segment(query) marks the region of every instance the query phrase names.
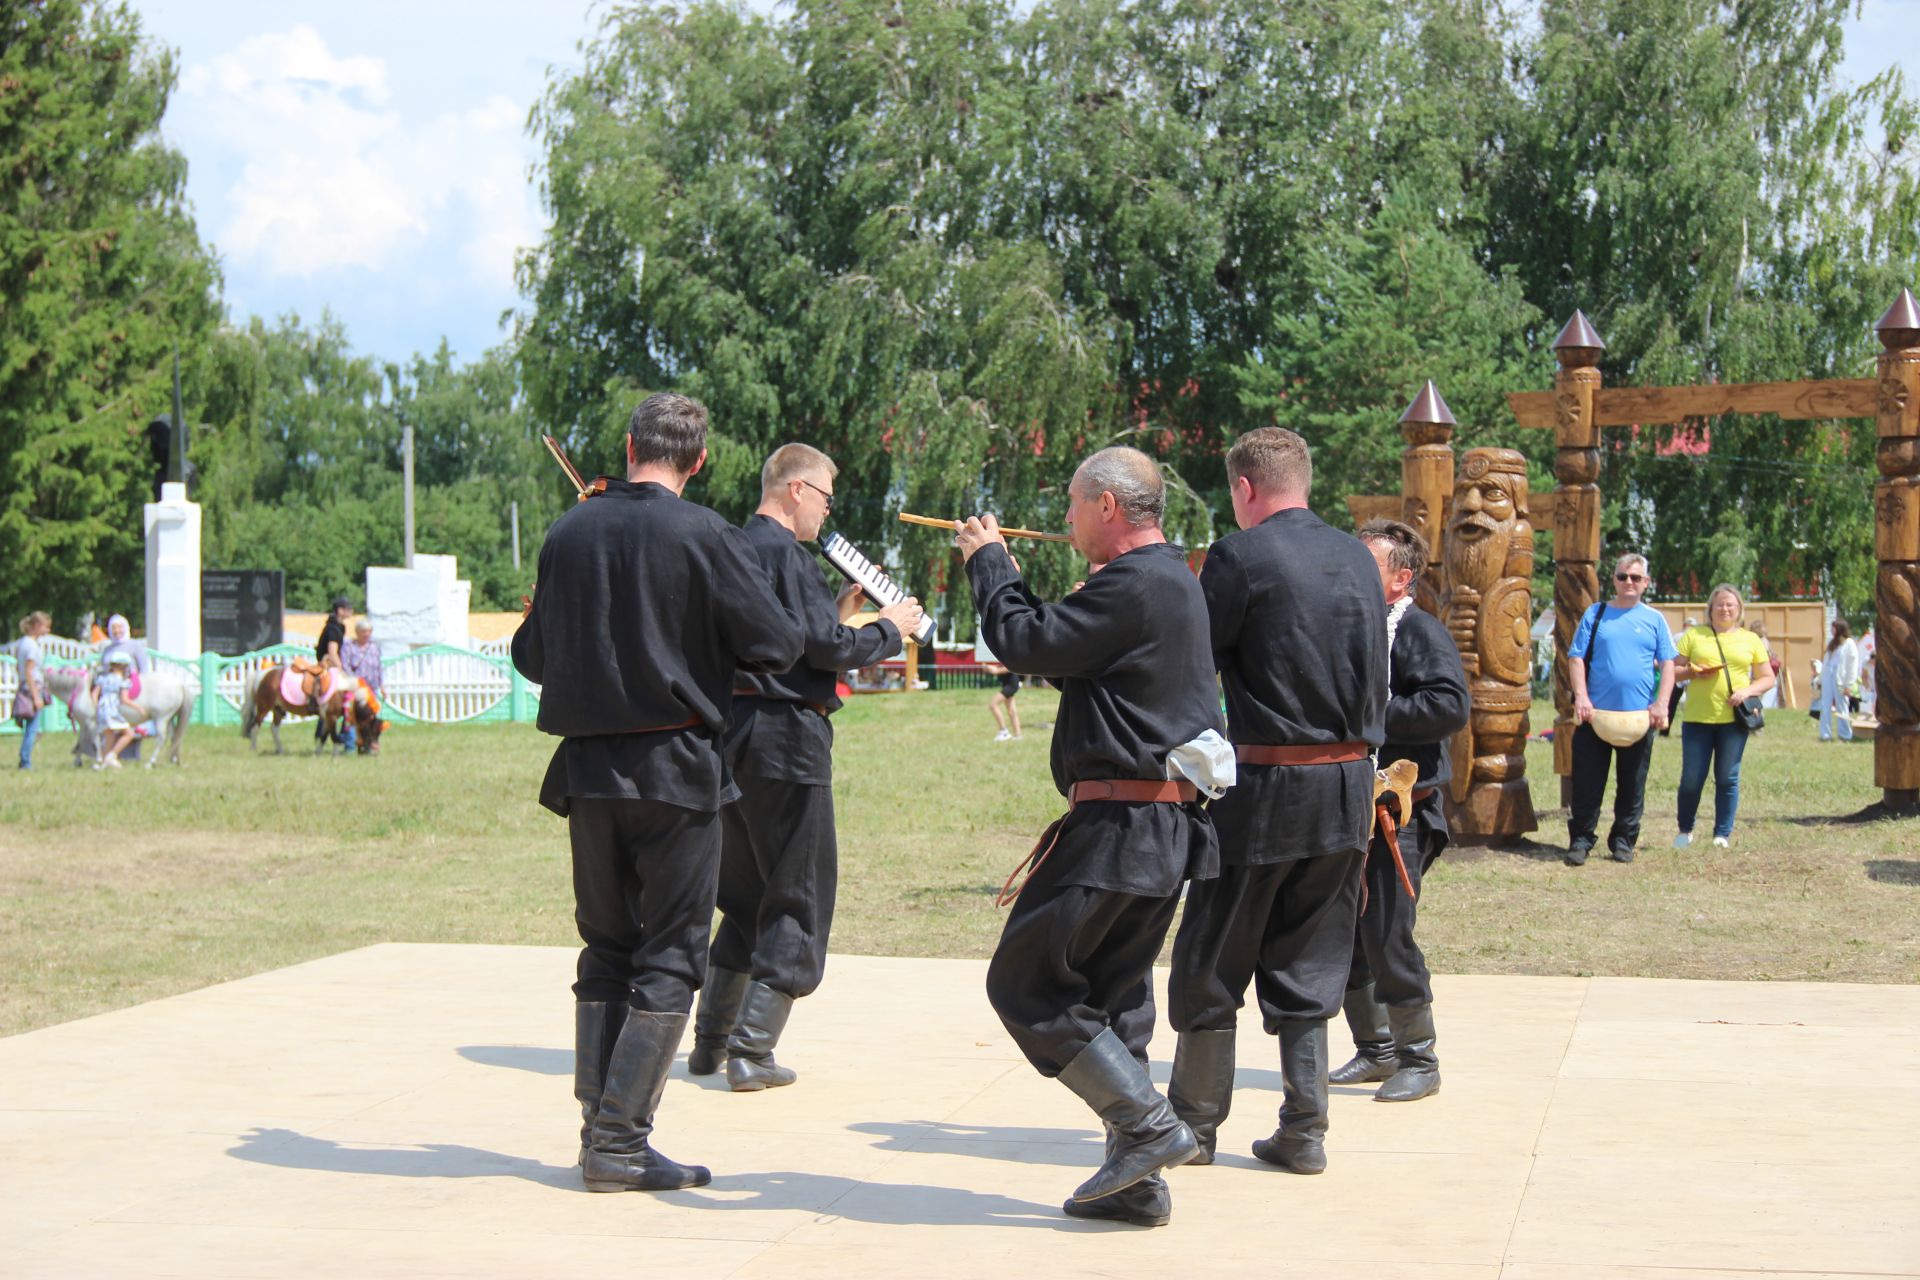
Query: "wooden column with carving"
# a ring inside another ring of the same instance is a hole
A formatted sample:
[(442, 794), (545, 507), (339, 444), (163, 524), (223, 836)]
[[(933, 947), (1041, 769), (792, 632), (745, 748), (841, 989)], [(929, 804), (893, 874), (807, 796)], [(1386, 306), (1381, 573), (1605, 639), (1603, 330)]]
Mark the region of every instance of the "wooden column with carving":
[(1876, 485), (1876, 673), (1878, 730), (1875, 739), (1875, 778), (1887, 807), (1905, 809), (1920, 805), (1920, 303), (1905, 289), (1875, 327), (1884, 349), (1878, 359), (1877, 464), (1882, 477)]
[(1428, 380), (1400, 418), (1399, 427), (1407, 446), (1402, 457), (1402, 519), (1421, 533), (1429, 545), (1429, 567), (1415, 588), (1416, 602), (1426, 611), (1439, 617), (1444, 593), (1444, 526), (1454, 484), (1454, 456), (1450, 441), (1455, 425), (1454, 417), (1432, 381)]
[(1575, 702), (1567, 671), (1567, 652), (1582, 615), (1601, 597), (1596, 564), (1600, 553), (1600, 429), (1594, 411), (1594, 398), (1603, 381), (1597, 363), (1606, 346), (1582, 312), (1576, 309), (1552, 346), (1559, 366), (1554, 377), (1554, 422), (1557, 448), (1554, 470), (1557, 483), (1553, 513), (1555, 574), (1554, 581), (1555, 647), (1553, 686), (1555, 705), (1554, 770), (1561, 777), (1562, 803), (1569, 801)]

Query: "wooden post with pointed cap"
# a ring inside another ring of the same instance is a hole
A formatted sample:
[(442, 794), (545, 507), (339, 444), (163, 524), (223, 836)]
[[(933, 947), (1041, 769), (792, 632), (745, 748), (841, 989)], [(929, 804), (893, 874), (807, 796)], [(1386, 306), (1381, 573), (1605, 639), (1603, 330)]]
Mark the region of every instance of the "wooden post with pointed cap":
[(1596, 564), (1600, 553), (1600, 431), (1592, 408), (1602, 380), (1598, 362), (1606, 345), (1582, 312), (1577, 309), (1552, 344), (1558, 366), (1554, 379), (1556, 436), (1554, 528), (1554, 601), (1556, 642), (1552, 681), (1555, 705), (1554, 770), (1561, 777), (1562, 803), (1570, 803), (1575, 700), (1567, 672), (1567, 652), (1582, 616), (1601, 597)]
[(1450, 442), (1456, 420), (1432, 380), (1427, 381), (1399, 419), (1399, 428), (1407, 444), (1402, 457), (1402, 518), (1424, 536), (1430, 552), (1427, 571), (1416, 585), (1415, 597), (1419, 606), (1438, 617), (1445, 590), (1443, 572), (1445, 509), (1452, 493), (1454, 478), (1454, 456)]
[(1905, 288), (1874, 328), (1883, 348), (1876, 363), (1879, 383), (1876, 411), (1878, 481), (1875, 494), (1876, 614), (1875, 686), (1876, 692), (1875, 780), (1889, 809), (1910, 809), (1920, 804), (1920, 305)]

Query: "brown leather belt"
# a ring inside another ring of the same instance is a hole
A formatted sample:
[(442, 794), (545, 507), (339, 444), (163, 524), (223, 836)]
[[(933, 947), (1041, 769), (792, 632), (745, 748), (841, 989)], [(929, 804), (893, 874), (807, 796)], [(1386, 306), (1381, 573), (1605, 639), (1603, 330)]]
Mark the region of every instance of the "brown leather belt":
[(1073, 783), (1067, 795), (1071, 804), (1106, 801), (1140, 803), (1186, 803), (1196, 801), (1199, 793), (1193, 783), (1181, 781), (1120, 780), (1093, 780)]
[(1293, 766), (1335, 764), (1352, 762), (1367, 759), (1371, 753), (1366, 744), (1361, 741), (1326, 745), (1300, 745), (1296, 746), (1241, 744), (1234, 749), (1238, 763), (1256, 765), (1286, 765)]
[[(1188, 803), (1198, 799), (1198, 788), (1188, 781), (1116, 780), (1090, 780), (1074, 783), (1069, 789), (1069, 814), (1081, 804), (1105, 802), (1152, 803)], [(1050, 824), (1030, 852), (1009, 874), (996, 898), (996, 907), (1006, 907), (1014, 901), (1057, 844), (1066, 815)]]

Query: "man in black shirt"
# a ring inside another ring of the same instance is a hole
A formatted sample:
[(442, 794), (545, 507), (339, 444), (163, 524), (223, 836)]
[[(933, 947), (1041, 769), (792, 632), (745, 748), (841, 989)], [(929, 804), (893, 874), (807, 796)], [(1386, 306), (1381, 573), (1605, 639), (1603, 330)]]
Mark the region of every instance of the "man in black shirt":
[(1236, 786), (1212, 808), (1223, 863), (1220, 878), (1192, 886), (1176, 938), (1169, 992), (1173, 1025), (1181, 1033), (1168, 1096), (1201, 1141), (1201, 1162), (1211, 1161), (1219, 1127), (1231, 1104), (1236, 1016), (1252, 980), (1268, 1033), (1279, 1036), (1284, 1087), (1279, 1129), (1253, 1146), (1256, 1157), (1298, 1173), (1322, 1172), (1327, 1118), (1327, 1019), (1339, 1009), (1349, 966), (1362, 863), (1373, 817), (1373, 751), (1383, 742), (1387, 655), (1384, 606), (1374, 560), (1360, 541), (1325, 524), (1307, 509), (1312, 466), (1305, 441), (1290, 431), (1266, 427), (1239, 438), (1226, 458), (1238, 531), (1214, 543), (1200, 576), (1240, 774)]
[[(1459, 651), (1443, 623), (1415, 605), (1411, 591), (1429, 561), (1425, 542), (1414, 528), (1397, 520), (1373, 520), (1356, 534), (1378, 562), (1386, 604), (1390, 645), (1390, 689), (1385, 714), (1386, 741), (1378, 758), (1381, 769), (1407, 758), (1419, 767), (1412, 815), (1399, 815), (1397, 834), (1398, 864), (1383, 829), (1374, 831), (1364, 871), (1366, 905), (1358, 920), (1344, 1005), (1357, 1056), (1329, 1074), (1333, 1084), (1385, 1081), (1374, 1096), (1381, 1101), (1412, 1101), (1438, 1091), (1439, 1083), (1429, 970), (1414, 935), (1417, 902), (1424, 872), (1447, 844), (1448, 833), (1440, 792), (1451, 776), (1446, 740), (1468, 723), (1471, 701)], [(1414, 892), (1410, 898), (1398, 876), (1402, 865)]]
[(736, 688), (726, 753), (741, 796), (722, 810), (722, 861), (717, 900), (722, 913), (700, 1002), (687, 1069), (694, 1075), (713, 1074), (723, 1062), (733, 1091), (753, 1091), (793, 1083), (795, 1073), (772, 1057), (795, 1000), (814, 992), (822, 979), (837, 885), (837, 853), (832, 798), (830, 714), (841, 706), (836, 690), (840, 672), (878, 662), (901, 651), (903, 637), (920, 624), (921, 608), (912, 597), (880, 610), (878, 621), (857, 629), (845, 625), (862, 597), (854, 584), (835, 597), (816, 559), (801, 544), (816, 540), (831, 509), (837, 467), (824, 452), (793, 442), (774, 451), (763, 467), (761, 504), (744, 531), (782, 604), (804, 626), (804, 656), (786, 674), (743, 674)]
[(582, 1168), (590, 1191), (659, 1190), (706, 1184), (709, 1170), (675, 1163), (650, 1146), (653, 1118), (705, 969), (720, 857), (720, 808), (738, 796), (720, 752), (737, 671), (785, 671), (801, 654), (801, 629), (776, 597), (743, 532), (679, 495), (706, 458), (707, 411), (687, 397), (664, 393), (649, 397), (633, 414), (627, 438), (627, 474), (553, 523), (540, 552), (537, 591), (511, 646), (515, 667), (541, 687), (538, 727), (563, 738), (542, 783), (541, 804), (569, 820), (577, 923), (583, 942), (576, 980), (576, 1096), (582, 1105)]
[(996, 656), (1013, 672), (1052, 679), (1062, 690), (1051, 750), (1052, 776), (1072, 807), (1038, 845), (988, 970), (989, 1001), (1026, 1057), (1044, 1076), (1057, 1076), (1098, 1114), (1107, 1127), (1106, 1161), (1064, 1207), (1068, 1214), (1158, 1225), (1168, 1220), (1171, 1200), (1159, 1170), (1185, 1162), (1197, 1149), (1193, 1136), (1150, 1082), (1145, 1054), (1154, 1019), (1150, 969), (1173, 918), (1183, 880), (1215, 874), (1217, 855), (1211, 824), (1197, 801), (1198, 791), (1169, 757), (1220, 724), (1201, 593), (1180, 549), (1167, 543), (1160, 529), (1165, 489), (1156, 463), (1136, 450), (1118, 448), (1099, 451), (1080, 466), (1069, 489), (1069, 520), (1076, 549), (1101, 568), (1063, 601), (1045, 604), (1025, 586), (992, 517), (967, 520), (958, 535), (986, 641)]

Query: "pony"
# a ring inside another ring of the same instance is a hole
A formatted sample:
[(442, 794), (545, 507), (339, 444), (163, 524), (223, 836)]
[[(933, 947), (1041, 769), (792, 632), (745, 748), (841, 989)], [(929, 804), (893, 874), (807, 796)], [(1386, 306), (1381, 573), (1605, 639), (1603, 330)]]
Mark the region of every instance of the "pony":
[[(180, 750), (192, 708), (192, 694), (179, 678), (165, 671), (157, 670), (139, 674), (139, 695), (132, 700), (146, 715), (128, 715), (129, 722), (158, 721), (165, 727), (170, 763), (181, 765)], [(95, 700), (87, 682), (88, 668), (59, 667), (48, 669), (46, 676), (48, 690), (65, 702), (77, 736), (72, 760), (76, 767), (93, 762), (101, 748), (97, 733)], [(151, 770), (161, 754), (157, 749), (144, 763)]]
[(270, 724), (276, 754), (286, 754), (280, 735), (280, 725), (285, 718), (319, 716), (314, 754), (320, 754), (328, 740), (334, 741), (337, 755), (344, 750), (338, 731), (339, 719), (349, 711), (351, 677), (337, 667), (310, 669), (280, 664), (249, 674), (242, 702), (243, 719), (241, 733), (258, 752), (258, 730), (263, 722)]

